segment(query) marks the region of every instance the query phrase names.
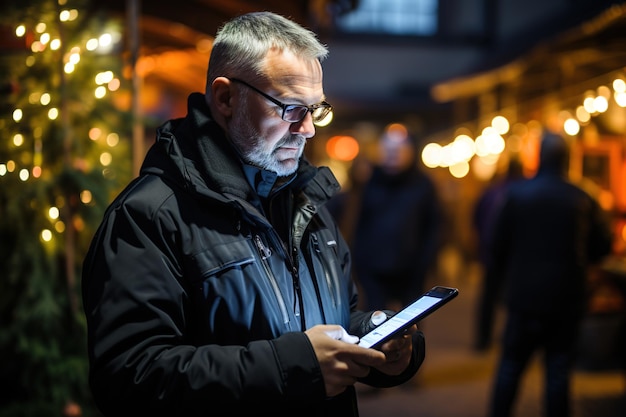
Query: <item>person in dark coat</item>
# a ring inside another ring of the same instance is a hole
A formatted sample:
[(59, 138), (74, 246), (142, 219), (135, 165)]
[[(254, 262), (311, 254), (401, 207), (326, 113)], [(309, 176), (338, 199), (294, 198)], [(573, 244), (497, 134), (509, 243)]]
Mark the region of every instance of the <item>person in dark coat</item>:
[(149, 149), (139, 175), (111, 204), (92, 242), (83, 267), (83, 302), (87, 320), (91, 391), (100, 410), (106, 417), (186, 417), (266, 415), (277, 416), (358, 416), (355, 386), (356, 381), (378, 387), (396, 386), (410, 380), (424, 360), (424, 337), (417, 327), (374, 350), (358, 346), (357, 339), (371, 329), (373, 312), (357, 311), (358, 295), (350, 276), (351, 255), (324, 203), (340, 188), (328, 167), (315, 167), (303, 157), (304, 145), (315, 133), (315, 125), (331, 112), (323, 91), (321, 62), (328, 52), (314, 34), (286, 18), (267, 12), (245, 14), (226, 23), (218, 32), (212, 49), (205, 94), (191, 93), (186, 117), (165, 122), (158, 130), (156, 143)]
[(443, 214), (438, 194), (433, 182), (417, 165), (417, 143), (403, 124), (391, 124), (385, 129), (379, 143), (381, 161), (374, 166), (369, 179), (362, 187), (360, 203), (356, 212), (356, 224), (352, 241), (356, 279), (363, 287), (367, 309), (397, 309), (410, 303), (424, 291), (427, 278), (437, 260), (437, 256), (443, 240)]
[(546, 417), (570, 417), (570, 377), (580, 325), (585, 311), (589, 268), (610, 254), (612, 238), (607, 219), (598, 203), (579, 187), (567, 181), (566, 176), (569, 158), (568, 145), (562, 137), (550, 133), (543, 136), (541, 144), (539, 170), (532, 179), (520, 181), (508, 188), (503, 205), (494, 222), (492, 249), (495, 273), (506, 281), (505, 300), (507, 316), (490, 407), (490, 417), (505, 417), (510, 415), (518, 390), (522, 375), (534, 353), (541, 351), (544, 355)]

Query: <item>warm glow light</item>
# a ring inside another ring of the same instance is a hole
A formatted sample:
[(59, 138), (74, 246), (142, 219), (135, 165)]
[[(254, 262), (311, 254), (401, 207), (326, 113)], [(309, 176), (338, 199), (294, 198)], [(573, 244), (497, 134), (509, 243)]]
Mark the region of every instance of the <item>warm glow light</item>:
[(501, 116), (497, 116), (492, 119), (491, 126), (500, 134), (506, 134), (509, 130), (510, 126), (509, 122), (505, 117)]
[(0, 164), (0, 176), (2, 176), (6, 175), (7, 171), (7, 167), (6, 164)]
[(26, 29), (24, 25), (20, 25), (16, 27), (15, 32), (16, 36), (21, 37), (25, 35), (26, 31)]
[(601, 113), (605, 112), (608, 108), (608, 100), (603, 96), (597, 96), (594, 100), (594, 107), (596, 111)]
[(42, 173), (42, 169), (41, 166), (37, 166), (39, 165), (35, 166), (34, 166), (32, 170), (32, 176), (35, 178), (40, 178)]
[(80, 52), (74, 52), (69, 55), (68, 62), (73, 64), (75, 65), (79, 62), (80, 62), (81, 57), (80, 56)]
[(41, 22), (36, 25), (35, 29), (37, 33), (43, 33), (46, 29), (47, 25), (45, 23)]
[(597, 94), (607, 99), (608, 100), (611, 96), (611, 90), (606, 86), (599, 86), (597, 89)]
[[(486, 150), (487, 154), (499, 154), (503, 152), (505, 147), (505, 143), (504, 140), (493, 127), (486, 127), (483, 131), (481, 136)], [(478, 149), (478, 138), (476, 143), (477, 149), (477, 154), (479, 154)]]
[(430, 168), (434, 168), (439, 166), (441, 162), (442, 158), (442, 146), (436, 143), (429, 143), (424, 147), (422, 151), (421, 156), (422, 161), (426, 167)]
[[(114, 78), (109, 82), (107, 86), (110, 91), (116, 91), (120, 88), (121, 84), (121, 83), (120, 79), (116, 78)], [(325, 117), (325, 119), (321, 121), (323, 122), (327, 119)]]
[(23, 135), (18, 133), (13, 136), (13, 141), (14, 145), (19, 147), (20, 146), (24, 143), (24, 139)]
[(49, 104), (51, 100), (51, 97), (49, 93), (45, 93), (41, 95), (40, 99), (40, 103), (45, 106)]
[(614, 80), (612, 85), (615, 92), (622, 93), (626, 92), (626, 82), (623, 80), (618, 78)]
[(48, 112), (48, 116), (50, 120), (54, 120), (58, 118), (59, 113), (57, 108), (51, 108)]
[(58, 233), (63, 233), (65, 230), (65, 223), (61, 221), (56, 221), (54, 225), (55, 229)]
[(444, 167), (449, 167), (453, 165), (456, 161), (453, 158), (453, 154), (451, 151), (451, 146), (452, 145), (448, 144), (442, 147), (441, 159), (439, 165), (439, 166)]
[(614, 96), (614, 99), (617, 105), (621, 107), (626, 107), (626, 92), (616, 92)]
[(89, 39), (86, 44), (86, 49), (89, 51), (94, 51), (98, 46), (98, 40), (94, 38), (90, 39)]
[(68, 74), (72, 73), (74, 71), (75, 67), (75, 65), (69, 62), (65, 64), (64, 68), (64, 72)]
[(481, 135), (480, 135), (476, 138), (475, 143), (476, 155), (480, 156), (484, 156), (489, 154), (489, 150), (485, 141), (485, 138)]
[(52, 237), (52, 232), (48, 229), (44, 229), (41, 233), (41, 239), (46, 242), (47, 242), (51, 241)]
[(50, 43), (50, 48), (53, 50), (57, 50), (60, 48), (61, 44), (61, 43), (60, 39), (53, 39)]
[(50, 38), (51, 38), (49, 33), (43, 33), (40, 37), (40, 42), (45, 45), (46, 43), (47, 45), (50, 40)]
[(23, 114), (22, 110), (18, 108), (19, 109), (15, 109), (12, 116), (14, 120), (14, 121), (18, 122), (22, 120)]
[(85, 224), (81, 217), (75, 217), (73, 220), (73, 224), (76, 231), (80, 231), (84, 230), (85, 226)]
[(107, 166), (111, 164), (112, 160), (112, 156), (111, 154), (107, 152), (103, 152), (100, 156), (100, 162), (103, 166)]
[(59, 15), (59, 18), (61, 22), (71, 21), (75, 20), (78, 16), (78, 12), (75, 8), (71, 10), (62, 10)]
[(108, 146), (113, 147), (117, 146), (119, 143), (119, 136), (118, 134), (113, 132), (113, 133), (108, 134), (106, 138), (106, 142)]
[(60, 212), (58, 208), (56, 207), (50, 207), (48, 211), (48, 214), (49, 218), (55, 220), (59, 218)]
[(326, 152), (332, 159), (336, 159), (342, 161), (351, 161), (358, 155), (360, 147), (357, 140), (350, 136), (332, 136), (326, 144)]
[(469, 163), (467, 162), (460, 162), (450, 166), (449, 169), (450, 173), (456, 178), (462, 178), (466, 176), (469, 172)]
[(24, 182), (28, 180), (30, 176), (28, 169), (21, 169), (19, 173), (19, 177), (21, 181), (25, 181)]
[(111, 45), (112, 41), (112, 37), (110, 34), (106, 33), (104, 34), (102, 34), (99, 38), (99, 46), (105, 48)]
[(82, 203), (84, 204), (88, 204), (92, 202), (93, 198), (91, 191), (87, 190), (83, 190), (80, 194), (80, 198)]
[(106, 72), (101, 72), (96, 75), (95, 80), (96, 84), (101, 85), (109, 83), (112, 79), (113, 79), (114, 75), (112, 71), (104, 71)]
[(585, 106), (578, 106), (576, 110), (576, 116), (579, 121), (583, 123), (585, 123), (589, 121), (591, 117), (590, 113), (583, 107)]
[(37, 52), (43, 52), (45, 49), (45, 45), (38, 41), (39, 40), (35, 41), (31, 44), (31, 50), (36, 53)]
[(97, 127), (94, 127), (90, 129), (88, 133), (89, 138), (94, 141), (98, 139), (102, 134), (102, 133), (101, 129)]
[(453, 155), (453, 159), (460, 162), (463, 161), (469, 161), (475, 154), (475, 144), (473, 140), (468, 135), (462, 134), (456, 137), (452, 143), (451, 147)]
[(593, 97), (588, 97), (584, 99), (583, 104), (584, 108), (588, 113), (592, 114), (596, 112), (595, 105), (595, 101)]
[(580, 126), (577, 120), (576, 120), (572, 118), (568, 118), (564, 123), (564, 130), (568, 135), (573, 136), (578, 134), (580, 130)]
[(103, 98), (106, 94), (107, 91), (105, 86), (100, 86), (96, 88), (94, 93), (95, 97), (99, 99)]

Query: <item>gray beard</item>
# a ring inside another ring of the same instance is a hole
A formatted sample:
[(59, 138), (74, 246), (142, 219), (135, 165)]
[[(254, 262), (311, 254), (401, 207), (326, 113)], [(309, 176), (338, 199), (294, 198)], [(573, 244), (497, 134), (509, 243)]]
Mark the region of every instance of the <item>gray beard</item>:
[(279, 176), (288, 176), (294, 173), (298, 167), (298, 161), (294, 164), (290, 164), (278, 160), (275, 153), (277, 149), (286, 144), (293, 146), (298, 146), (301, 150), (299, 157), (301, 156), (306, 140), (307, 139), (299, 135), (288, 135), (282, 138), (269, 153), (264, 147), (264, 140), (257, 131), (246, 126), (243, 128), (231, 128), (230, 133), (231, 139), (233, 143), (238, 150), (242, 158), (245, 162), (271, 172), (275, 172)]

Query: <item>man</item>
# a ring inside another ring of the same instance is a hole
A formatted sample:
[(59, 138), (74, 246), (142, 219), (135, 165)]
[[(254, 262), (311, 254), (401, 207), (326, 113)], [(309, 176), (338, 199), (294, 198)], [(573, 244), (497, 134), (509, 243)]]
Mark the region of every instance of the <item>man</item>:
[(362, 286), (368, 309), (388, 309), (396, 310), (411, 302), (424, 292), (426, 282), (436, 263), (438, 254), (443, 242), (442, 208), (435, 184), (417, 165), (418, 151), (415, 138), (411, 137), (403, 124), (392, 123), (385, 129), (378, 143), (380, 159), (374, 167), (370, 178), (363, 186), (353, 241), (353, 252), (356, 277)]
[(546, 381), (546, 417), (566, 417), (570, 415), (570, 378), (579, 327), (586, 307), (586, 286), (589, 268), (610, 253), (612, 237), (609, 227), (597, 202), (581, 189), (567, 181), (566, 176), (569, 157), (567, 142), (559, 136), (547, 133), (542, 140), (539, 171), (534, 178), (513, 183), (505, 193), (503, 204), (493, 224), (492, 247), (494, 274), (505, 279), (507, 318), (504, 331), (501, 356), (491, 403), (491, 417), (505, 417), (511, 414), (521, 377), (533, 353), (540, 351), (544, 354)]
[(328, 168), (315, 168), (302, 157), (305, 144), (315, 133), (313, 122), (323, 119), (332, 108), (324, 100), (321, 63), (328, 51), (311, 32), (278, 15), (266, 12), (243, 15), (225, 24), (217, 34), (211, 55), (205, 94), (190, 94), (187, 117), (165, 123), (158, 131), (157, 140), (147, 155), (138, 178), (112, 203), (85, 259), (83, 275), (83, 296), (88, 326), (91, 389), (98, 405), (106, 416), (210, 416), (215, 415), (358, 416), (354, 383), (359, 381), (376, 386), (394, 386), (412, 378), (424, 357), (424, 339), (418, 328), (385, 344), (380, 351), (360, 347), (353, 342), (368, 329), (372, 313), (356, 311), (357, 295), (350, 279), (350, 255), (324, 204), (339, 188)]

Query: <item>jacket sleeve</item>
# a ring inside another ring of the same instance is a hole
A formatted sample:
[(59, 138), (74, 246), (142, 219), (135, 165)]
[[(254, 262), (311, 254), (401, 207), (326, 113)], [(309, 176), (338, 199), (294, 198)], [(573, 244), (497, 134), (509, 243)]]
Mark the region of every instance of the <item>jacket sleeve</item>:
[(273, 340), (254, 341), (245, 346), (225, 346), (205, 344), (186, 330), (198, 325), (191, 298), (183, 283), (182, 269), (177, 260), (176, 249), (164, 236), (167, 230), (173, 230), (170, 220), (123, 205), (117, 205), (109, 211), (92, 244), (83, 266), (83, 300), (88, 326), (88, 349), (90, 361), (90, 383), (96, 403), (106, 416), (209, 416), (227, 409), (234, 414), (250, 414), (250, 409), (256, 409), (263, 415), (263, 404), (273, 404), (268, 413), (296, 402), (301, 405), (320, 401), (325, 395), (324, 382), (312, 347), (305, 333), (287, 333)]

